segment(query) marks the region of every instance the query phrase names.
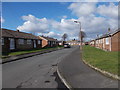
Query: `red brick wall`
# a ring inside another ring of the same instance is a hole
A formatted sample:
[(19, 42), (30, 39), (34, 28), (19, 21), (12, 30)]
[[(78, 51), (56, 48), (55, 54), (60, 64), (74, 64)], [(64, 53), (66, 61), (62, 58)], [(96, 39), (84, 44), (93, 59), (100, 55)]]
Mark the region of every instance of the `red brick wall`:
[[(24, 39), (24, 44), (20, 44), (18, 43), (18, 39), (16, 39), (16, 49), (18, 50), (22, 50), (33, 49), (34, 47), (33, 39), (31, 44), (27, 44), (27, 39)], [(42, 44), (38, 44), (38, 40), (34, 40), (36, 41), (36, 48), (41, 48), (42, 46)]]
[(43, 39), (42, 40), (42, 47), (47, 47), (48, 43), (48, 41)]
[(112, 43), (112, 46), (111, 51), (120, 51), (120, 46), (119, 48), (120, 42), (120, 32), (118, 33), (117, 33), (112, 36), (112, 41), (111, 39)]
[(40, 44), (38, 44), (38, 40), (36, 41), (37, 45), (37, 48), (42, 48), (42, 39), (41, 42)]
[(33, 40), (31, 44), (27, 44), (27, 40), (25, 38), (24, 40), (24, 44), (19, 44), (19, 40), (17, 38), (16, 41), (16, 50), (23, 50), (32, 49), (33, 47)]
[(10, 51), (10, 42), (8, 38), (4, 38), (4, 45), (2, 45), (2, 52), (5, 53), (9, 53)]
[(103, 50), (105, 50), (105, 38), (103, 38)]
[(108, 37), (107, 38), (109, 38), (109, 44), (106, 44), (106, 39), (105, 37), (105, 50), (110, 51), (110, 37)]

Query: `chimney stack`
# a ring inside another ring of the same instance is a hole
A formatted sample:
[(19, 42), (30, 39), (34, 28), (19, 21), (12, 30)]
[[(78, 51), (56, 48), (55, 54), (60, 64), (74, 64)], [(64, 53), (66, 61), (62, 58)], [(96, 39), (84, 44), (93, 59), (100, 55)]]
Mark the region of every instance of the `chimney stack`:
[(108, 29), (108, 33), (110, 33), (111, 29), (109, 27)]
[(18, 29), (15, 31), (20, 32)]

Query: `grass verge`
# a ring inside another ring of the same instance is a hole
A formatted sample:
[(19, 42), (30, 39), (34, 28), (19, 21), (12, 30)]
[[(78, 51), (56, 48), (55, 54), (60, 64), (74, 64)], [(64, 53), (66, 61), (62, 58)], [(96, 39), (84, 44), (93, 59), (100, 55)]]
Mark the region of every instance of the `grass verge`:
[(30, 53), (37, 52), (45, 50), (51, 50), (49, 49), (59, 48), (63, 46), (58, 46), (56, 47), (50, 47), (39, 49), (26, 50), (22, 51), (11, 52), (7, 55), (9, 56), (4, 56), (3, 54), (2, 58), (6, 58), (10, 56), (20, 55)]
[(100, 49), (93, 47), (92, 47), (88, 45), (87, 46), (83, 46), (83, 59), (90, 64), (96, 67), (109, 72), (115, 74), (119, 75), (118, 74), (118, 66), (119, 64), (120, 65), (119, 63), (118, 65), (118, 56), (118, 52), (112, 52), (104, 51)]

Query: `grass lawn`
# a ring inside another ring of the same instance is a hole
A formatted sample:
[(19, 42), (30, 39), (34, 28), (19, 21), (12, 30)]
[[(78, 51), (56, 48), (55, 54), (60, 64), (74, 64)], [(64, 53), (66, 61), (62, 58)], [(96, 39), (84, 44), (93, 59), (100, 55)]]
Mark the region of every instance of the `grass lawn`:
[[(88, 45), (87, 46), (83, 46), (83, 59), (89, 63), (90, 64), (96, 67), (109, 72), (115, 74), (119, 75), (118, 74), (118, 52), (112, 52), (104, 51), (100, 49), (94, 48), (96, 47), (92, 47)], [(120, 63), (119, 64), (120, 66)]]
[(2, 58), (7, 58), (5, 57), (11, 56), (24, 54), (29, 53), (37, 52), (45, 50), (49, 50), (50, 49), (62, 47), (63, 46), (58, 46), (56, 47), (51, 47), (39, 49), (26, 50), (22, 51), (10, 52), (8, 55), (8, 56), (2, 56)]

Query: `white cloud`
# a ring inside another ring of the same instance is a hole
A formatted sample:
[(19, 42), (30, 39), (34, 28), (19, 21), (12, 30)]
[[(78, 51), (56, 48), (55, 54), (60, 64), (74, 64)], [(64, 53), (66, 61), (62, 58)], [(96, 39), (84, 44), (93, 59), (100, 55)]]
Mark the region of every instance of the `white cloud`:
[(75, 23), (73, 22), (77, 19), (61, 19), (61, 22), (58, 22), (56, 21), (52, 23), (52, 27), (56, 30), (59, 30), (57, 31), (61, 32), (61, 34), (67, 33), (69, 37), (70, 38), (74, 37), (78, 37), (79, 29), (78, 25)]
[(32, 15), (27, 15), (29, 16), (23, 16), (22, 19), (25, 20), (25, 21), (22, 26), (18, 26), (17, 29), (19, 29), (21, 31), (34, 32), (38, 33), (39, 32), (45, 33), (49, 32), (49, 22), (48, 24), (49, 21), (45, 18), (39, 19)]
[(63, 16), (60, 22), (55, 20), (50, 20), (46, 18), (36, 18), (36, 17), (32, 15), (24, 16), (22, 18), (25, 22), (22, 24), (24, 25), (18, 26), (17, 30), (18, 29), (22, 31), (33, 32), (39, 33), (38, 34), (52, 37), (56, 38), (60, 40), (62, 35), (67, 32), (69, 39), (78, 38), (78, 34), (80, 30), (80, 25), (73, 22), (77, 20), (80, 21), (82, 24), (82, 30), (86, 32), (84, 33), (87, 33), (87, 40), (95, 38), (97, 34), (102, 34), (106, 33), (108, 28), (110, 27), (112, 30), (117, 29), (118, 22), (117, 17), (118, 13), (117, 12), (118, 8), (117, 7), (114, 3), (110, 3), (109, 5), (98, 5), (98, 7), (97, 7), (96, 3), (73, 3), (67, 8), (69, 9), (73, 12), (72, 13), (78, 17), (78, 19), (73, 19), (75, 18), (68, 19), (67, 16)]
[(108, 17), (113, 18), (117, 18), (118, 16), (118, 5), (117, 7), (114, 3), (110, 3), (108, 6), (104, 5), (100, 5), (97, 9), (97, 12), (102, 15)]
[(97, 34), (102, 34), (106, 33), (108, 28), (110, 27), (113, 30), (117, 29), (118, 24), (117, 20), (118, 22), (118, 6), (113, 3), (111, 3), (108, 5), (101, 5), (97, 6), (96, 4), (98, 3), (73, 3), (67, 8), (71, 10), (74, 15), (78, 16), (79, 19), (77, 20), (80, 21), (82, 24), (82, 29), (84, 29), (84, 30), (87, 34), (88, 38), (95, 38)]
[(67, 8), (73, 11), (71, 12), (79, 17), (82, 16), (88, 16), (93, 13), (94, 13), (95, 9), (96, 11), (96, 5), (95, 7), (96, 3), (73, 3)]
[(60, 40), (62, 36), (61, 35), (61, 34), (53, 32), (54, 31), (52, 31), (48, 33), (44, 33), (45, 37), (46, 36), (57, 38)]

